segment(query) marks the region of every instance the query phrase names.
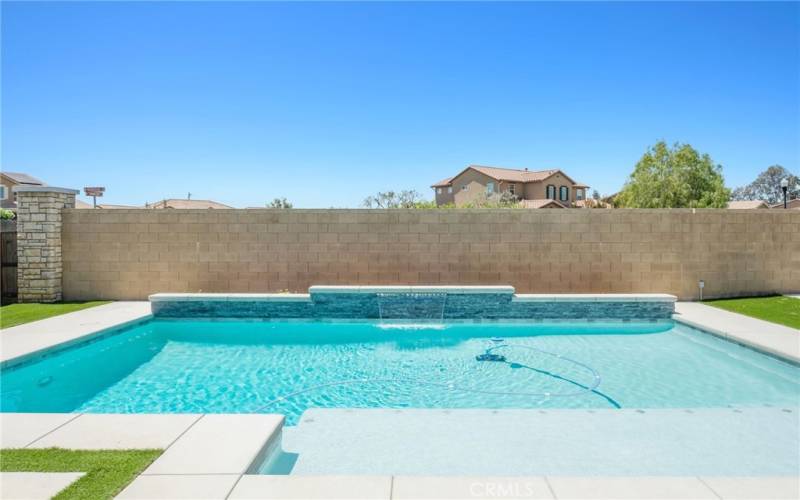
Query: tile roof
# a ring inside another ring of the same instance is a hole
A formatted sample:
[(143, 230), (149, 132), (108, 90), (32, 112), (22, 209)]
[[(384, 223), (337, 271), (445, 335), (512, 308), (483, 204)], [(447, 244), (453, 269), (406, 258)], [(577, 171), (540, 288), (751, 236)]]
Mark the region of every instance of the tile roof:
[(566, 206), (556, 200), (548, 199), (527, 199), (519, 201), (522, 208), (538, 209), (541, 208), (567, 208)]
[(558, 169), (552, 169), (536, 171), (532, 171), (525, 169), (515, 169), (478, 165), (473, 164), (467, 167), (455, 176), (440, 181), (432, 185), (433, 188), (444, 187), (452, 185), (452, 180), (459, 176), (466, 171), (472, 169), (499, 181), (518, 183), (540, 182), (559, 172), (576, 185), (576, 187), (589, 188), (586, 184), (577, 183), (562, 171)]
[[(800, 198), (797, 198), (789, 200), (788, 199), (787, 206), (790, 209), (800, 209)], [(771, 208), (778, 208), (783, 209), (784, 207), (783, 202), (781, 202), (771, 206)]]
[(451, 185), (451, 180), (452, 182), (453, 177), (449, 177), (431, 185), (432, 188), (442, 187), (446, 187)]
[(770, 208), (764, 201), (758, 200), (743, 200), (741, 201), (730, 201), (727, 206), (727, 208), (732, 209), (747, 209)]
[(541, 181), (549, 177), (558, 171), (558, 169), (554, 169), (538, 171), (534, 171), (496, 167), (477, 165), (471, 165), (467, 168), (471, 168), (497, 180), (523, 183), (528, 182), (536, 182)]
[(44, 186), (45, 184), (40, 180), (29, 175), (24, 173), (10, 172), (3, 171), (2, 174), (15, 182), (19, 184), (33, 185)]
[(223, 209), (234, 208), (224, 204), (210, 200), (180, 199), (166, 199), (151, 204), (147, 204), (146, 208), (162, 209), (166, 208), (181, 209)]
[(144, 207), (136, 206), (125, 205), (113, 204), (98, 204), (97, 207), (101, 209), (140, 209)]

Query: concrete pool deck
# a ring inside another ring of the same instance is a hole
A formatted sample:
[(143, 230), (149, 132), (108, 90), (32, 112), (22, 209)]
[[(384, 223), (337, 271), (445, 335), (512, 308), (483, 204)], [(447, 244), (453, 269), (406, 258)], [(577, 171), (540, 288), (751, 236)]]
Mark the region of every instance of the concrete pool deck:
[[(509, 477), (505, 476), (452, 476), (364, 475), (360, 476), (320, 475), (269, 476), (248, 474), (260, 461), (259, 456), (281, 435), (282, 415), (184, 415), (18, 414), (0, 414), (0, 448), (54, 446), (78, 449), (118, 448), (163, 448), (166, 452), (121, 493), (121, 498), (553, 498), (800, 498), (800, 480), (798, 476), (727, 477), (690, 475), (680, 476), (589, 476), (585, 473)], [(150, 304), (146, 302), (116, 302), (0, 331), (0, 354), (4, 366), (14, 364), (53, 346), (79, 342), (107, 329), (150, 318)], [(800, 331), (696, 303), (677, 303), (675, 320), (787, 359), (800, 361)], [(3, 497), (19, 497), (23, 491), (11, 492), (6, 489), (15, 483), (4, 481)], [(52, 479), (58, 485), (65, 476)]]
[(6, 367), (11, 361), (15, 364), (51, 347), (59, 345), (66, 345), (90, 338), (94, 335), (110, 328), (118, 327), (152, 318), (149, 301), (121, 301), (102, 305), (0, 330), (0, 367)]
[[(193, 498), (224, 499), (228, 498), (301, 499), (328, 498), (357, 499), (490, 498), (685, 498), (731, 499), (742, 498), (796, 499), (800, 494), (800, 478), (796, 475), (729, 476), (711, 475), (628, 475), (547, 474), (515, 476), (503, 475), (473, 475), (443, 476), (399, 474), (345, 475), (340, 474), (272, 476), (252, 474), (254, 464), (260, 463), (262, 452), (279, 438), (283, 419), (277, 415), (218, 415), (0, 414), (0, 446), (5, 447), (39, 448), (49, 446), (90, 449), (161, 448), (166, 451), (122, 492), (117, 498), (140, 499)], [(10, 476), (12, 480), (3, 484), (3, 498), (31, 498), (29, 482)], [(57, 489), (78, 478), (78, 474), (72, 477), (61, 475), (39, 475), (34, 478)], [(590, 416), (586, 411), (552, 411), (551, 422), (559, 415)], [(538, 410), (496, 413), (501, 418), (510, 413), (527, 414), (536, 425)], [(314, 412), (317, 418), (335, 418), (338, 410)], [(639, 455), (657, 455), (665, 450), (638, 450)], [(439, 412), (446, 417), (440, 424), (452, 423), (453, 413)], [(631, 416), (645, 422), (649, 419), (648, 412)], [(42, 499), (52, 494), (52, 490), (42, 492)], [(554, 447), (552, 442), (541, 450)], [(598, 450), (603, 446), (588, 444)], [(391, 410), (373, 410), (386, 413)]]

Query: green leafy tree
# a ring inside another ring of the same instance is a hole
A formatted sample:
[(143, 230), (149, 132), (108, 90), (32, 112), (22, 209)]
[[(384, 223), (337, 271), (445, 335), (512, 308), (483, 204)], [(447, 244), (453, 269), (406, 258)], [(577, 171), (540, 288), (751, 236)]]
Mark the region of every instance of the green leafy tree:
[(5, 209), (0, 209), (0, 219), (5, 220), (12, 220), (16, 218), (16, 215), (13, 211)]
[(670, 148), (664, 141), (660, 141), (647, 150), (636, 166), (622, 190), (615, 198), (615, 204), (620, 207), (635, 208), (725, 208), (730, 198), (730, 190), (724, 186), (721, 166), (714, 163), (708, 154), (701, 154), (689, 145), (677, 143)]
[(772, 165), (759, 175), (752, 183), (738, 188), (733, 191), (732, 199), (737, 200), (757, 200), (764, 201), (771, 205), (778, 204), (783, 202), (783, 192), (780, 184), (783, 179), (789, 180), (787, 195), (787, 199), (791, 199), (800, 198), (800, 178), (779, 165)]
[(289, 209), (293, 208), (293, 204), (285, 198), (276, 198), (265, 206), (268, 208), (281, 209)]

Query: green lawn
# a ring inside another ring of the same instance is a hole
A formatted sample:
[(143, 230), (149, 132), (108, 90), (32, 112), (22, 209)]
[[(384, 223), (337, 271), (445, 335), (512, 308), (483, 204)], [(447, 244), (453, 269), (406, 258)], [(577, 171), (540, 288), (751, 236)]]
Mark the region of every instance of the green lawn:
[(733, 312), (795, 328), (800, 329), (800, 299), (782, 296), (771, 296), (765, 297), (740, 298), (708, 300), (703, 303)]
[(54, 498), (59, 500), (74, 499), (111, 499), (117, 494), (161, 454), (163, 450), (106, 450), (90, 451), (50, 448), (48, 449), (12, 449), (0, 450), (0, 471), (7, 472), (85, 472), (84, 476), (60, 492)]
[(64, 302), (49, 304), (11, 304), (0, 307), (0, 328), (6, 328), (75, 311), (109, 303), (109, 301), (87, 301), (83, 302)]

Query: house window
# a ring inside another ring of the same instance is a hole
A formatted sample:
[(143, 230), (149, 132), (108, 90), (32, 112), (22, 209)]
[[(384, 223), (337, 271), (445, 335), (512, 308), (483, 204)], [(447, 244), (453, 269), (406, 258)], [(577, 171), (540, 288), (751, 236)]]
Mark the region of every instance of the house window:
[(453, 188), (452, 186), (448, 186), (447, 190), (448, 194), (452, 194), (453, 192)]
[(516, 187), (515, 184), (512, 183), (508, 185), (508, 192), (512, 195), (516, 195), (515, 191)]
[(443, 190), (440, 186), (438, 189), (437, 187), (437, 191), (436, 189), (437, 194), (442, 194), (443, 192)]
[(0, 185), (0, 199), (4, 200), (7, 199), (7, 189), (5, 185)]
[(579, 200), (583, 200), (584, 198), (584, 190), (582, 189), (577, 189), (576, 192), (576, 199)]
[(560, 201), (568, 201), (569, 199), (569, 191), (568, 187), (564, 186), (560, 186), (559, 193), (559, 197)]
[(487, 195), (490, 195), (494, 193), (495, 186), (494, 182), (491, 182), (491, 181), (487, 183), (486, 187), (486, 191)]
[(548, 185), (546, 188), (546, 198), (549, 199), (555, 200), (556, 198), (556, 189), (554, 185)]
[(467, 191), (469, 189), (469, 185), (465, 184), (466, 185), (462, 185), (462, 191)]

